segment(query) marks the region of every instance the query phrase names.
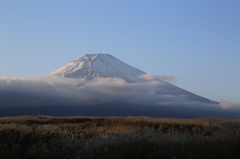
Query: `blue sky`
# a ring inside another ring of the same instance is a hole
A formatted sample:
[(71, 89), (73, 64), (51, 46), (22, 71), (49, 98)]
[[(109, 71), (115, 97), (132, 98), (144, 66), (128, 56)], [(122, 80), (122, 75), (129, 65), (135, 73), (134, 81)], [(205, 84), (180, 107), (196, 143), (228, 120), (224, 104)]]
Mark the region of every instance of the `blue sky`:
[(26, 0), (1, 0), (0, 5), (0, 76), (28, 78), (45, 76), (55, 70), (67, 63), (85, 54), (96, 53), (108, 53), (127, 63), (148, 73), (161, 76), (166, 75), (174, 75), (173, 84), (197, 94), (218, 101), (224, 100), (230, 102), (240, 103), (240, 17), (240, 1), (234, 0), (179, 0), (163, 1), (123, 0), (119, 1), (107, 0), (83, 0), (85, 1), (75, 0), (68, 1), (62, 0), (38, 0), (34, 1)]

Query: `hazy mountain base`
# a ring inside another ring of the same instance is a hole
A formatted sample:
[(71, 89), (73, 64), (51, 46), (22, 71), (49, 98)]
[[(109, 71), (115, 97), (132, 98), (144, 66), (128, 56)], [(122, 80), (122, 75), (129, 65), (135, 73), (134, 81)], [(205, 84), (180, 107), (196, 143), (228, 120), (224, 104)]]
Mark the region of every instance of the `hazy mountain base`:
[(4, 108), (0, 108), (0, 117), (12, 116), (33, 115), (33, 116), (38, 115), (61, 116), (103, 116), (101, 117), (108, 116), (123, 116), (121, 117), (130, 116), (143, 116), (155, 117), (178, 118), (192, 118), (209, 117), (213, 117), (229, 119), (236, 119), (240, 118), (240, 113), (230, 112), (222, 110), (211, 110), (196, 108), (187, 108), (184, 106), (179, 105), (177, 106), (159, 106), (147, 105), (131, 104), (119, 102), (114, 102), (112, 103), (100, 104), (89, 106), (53, 106), (31, 107), (26, 107)]
[(53, 158), (57, 159), (68, 158), (75, 158), (88, 159), (92, 158), (105, 159), (111, 158), (122, 159), (156, 159), (160, 158), (165, 159), (173, 158), (178, 159), (190, 159), (194, 158), (199, 159), (205, 158), (234, 159), (238, 159), (240, 155), (240, 135), (239, 137), (240, 124), (240, 120), (225, 120), (209, 118), (195, 119), (152, 118), (146, 117), (125, 117), (127, 118), (111, 117), (100, 118), (94, 117), (60, 117), (38, 116), (36, 117), (25, 116), (21, 117), (14, 117), (0, 118), (0, 153), (1, 159), (11, 159), (15, 158), (32, 159)]

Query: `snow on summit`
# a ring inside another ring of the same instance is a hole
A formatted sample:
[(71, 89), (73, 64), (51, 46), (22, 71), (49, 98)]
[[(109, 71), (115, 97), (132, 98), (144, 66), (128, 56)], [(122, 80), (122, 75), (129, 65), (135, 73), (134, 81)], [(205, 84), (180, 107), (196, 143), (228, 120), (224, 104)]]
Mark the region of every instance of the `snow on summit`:
[(49, 74), (49, 76), (60, 76), (70, 78), (82, 78), (87, 80), (91, 80), (98, 77), (104, 77), (119, 78), (123, 79), (128, 82), (138, 82), (142, 79), (139, 78), (140, 75), (146, 74), (146, 73), (127, 64), (108, 54), (86, 54), (69, 63), (65, 65), (59, 69)]

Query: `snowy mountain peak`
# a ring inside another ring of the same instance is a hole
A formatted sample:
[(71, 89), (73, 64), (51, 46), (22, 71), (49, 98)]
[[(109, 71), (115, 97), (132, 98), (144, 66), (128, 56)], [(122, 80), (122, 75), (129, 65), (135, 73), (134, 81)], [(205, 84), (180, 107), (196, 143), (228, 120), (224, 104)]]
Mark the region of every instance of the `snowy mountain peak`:
[(97, 53), (99, 54), (87, 54), (80, 57), (69, 63), (57, 70), (50, 74), (48, 75), (51, 76), (60, 76), (70, 78), (82, 78), (87, 80), (91, 80), (95, 78), (102, 77), (120, 78), (123, 79), (128, 82), (138, 82), (142, 80), (138, 78), (141, 75), (146, 73), (133, 67), (119, 60), (111, 55), (107, 54)]

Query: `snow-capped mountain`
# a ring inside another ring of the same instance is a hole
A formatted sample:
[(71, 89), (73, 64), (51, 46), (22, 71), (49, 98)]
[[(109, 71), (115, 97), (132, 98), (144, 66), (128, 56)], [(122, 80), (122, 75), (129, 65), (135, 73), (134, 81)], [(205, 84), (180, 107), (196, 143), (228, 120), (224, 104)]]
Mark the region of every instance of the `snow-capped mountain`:
[[(100, 77), (104, 78), (108, 77), (113, 78), (119, 78), (123, 79), (127, 82), (135, 83), (136, 82), (144, 82), (144, 79), (138, 77), (141, 75), (147, 74), (146, 73), (123, 62), (119, 60), (111, 55), (107, 54), (86, 54), (69, 63), (65, 65), (59, 69), (49, 74), (48, 76), (60, 76), (68, 78), (79, 78), (88, 80), (92, 80)], [(208, 99), (194, 94), (190, 92), (158, 79), (162, 84), (155, 89), (155, 93), (159, 95), (177, 96), (186, 98), (190, 100), (195, 101), (206, 103), (218, 103)]]
[(108, 54), (86, 54), (75, 60), (69, 63), (57, 70), (50, 74), (48, 75), (51, 76), (60, 76), (70, 78), (82, 78), (87, 80), (91, 80), (95, 78), (102, 77), (120, 78), (123, 79), (128, 82), (138, 82), (142, 80), (138, 76), (146, 73), (127, 64)]

